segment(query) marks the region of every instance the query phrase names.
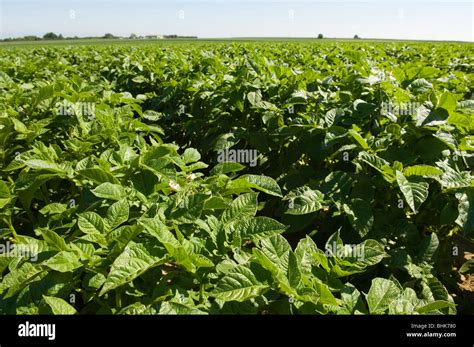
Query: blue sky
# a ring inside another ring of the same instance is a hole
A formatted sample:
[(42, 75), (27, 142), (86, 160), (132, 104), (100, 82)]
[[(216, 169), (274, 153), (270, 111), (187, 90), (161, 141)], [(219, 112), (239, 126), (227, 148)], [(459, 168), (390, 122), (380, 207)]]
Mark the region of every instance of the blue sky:
[(357, 33), (360, 37), (383, 38), (474, 41), (474, 6), (472, 0), (451, 1), (425, 0), (398, 0), (360, 1), (277, 0), (201, 0), (190, 1), (136, 0), (83, 0), (79, 1), (41, 0), (0, 0), (0, 38), (29, 35), (42, 35), (47, 32), (61, 33), (65, 36), (99, 36), (109, 32), (116, 35), (127, 36), (134, 32), (138, 35), (161, 34), (196, 35), (200, 37), (245, 37), (249, 36), (268, 37), (313, 37), (322, 32), (327, 37), (352, 37)]

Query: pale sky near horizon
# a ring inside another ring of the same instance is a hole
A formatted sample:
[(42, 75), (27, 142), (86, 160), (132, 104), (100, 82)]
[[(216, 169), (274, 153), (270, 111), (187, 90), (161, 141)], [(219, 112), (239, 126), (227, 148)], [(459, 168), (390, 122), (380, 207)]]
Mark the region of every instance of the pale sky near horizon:
[(34, 35), (41, 36), (48, 32), (60, 33), (64, 36), (101, 36), (107, 33), (128, 37), (132, 32), (138, 35), (163, 34), (194, 35), (201, 37), (314, 37), (321, 33), (328, 37), (352, 37), (356, 34), (368, 38), (377, 38), (474, 41), (474, 0), (447, 1), (431, 0), (370, 0), (366, 1), (352, 0), (325, 1), (317, 0), (186, 0), (171, 1), (157, 0), (81, 0), (62, 1), (58, 0), (0, 0), (0, 38)]

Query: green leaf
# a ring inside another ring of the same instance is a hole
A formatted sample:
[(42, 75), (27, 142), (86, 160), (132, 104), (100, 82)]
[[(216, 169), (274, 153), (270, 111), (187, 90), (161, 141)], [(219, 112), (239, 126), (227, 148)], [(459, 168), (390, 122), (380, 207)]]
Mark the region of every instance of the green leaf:
[(210, 294), (211, 296), (224, 301), (235, 301), (242, 302), (258, 296), (264, 293), (265, 290), (268, 289), (268, 285), (258, 281), (251, 269), (244, 265), (239, 265), (232, 269), (219, 281), (214, 289)]
[(340, 109), (332, 109), (325, 113), (324, 119), (327, 127), (330, 127), (340, 119), (344, 114), (344, 110)]
[(460, 171), (451, 167), (447, 162), (438, 162), (435, 164), (445, 171), (440, 177), (436, 178), (441, 185), (445, 188), (450, 189), (462, 188), (466, 188), (471, 186), (471, 177), (469, 171)]
[(11, 199), (11, 195), (8, 187), (5, 182), (4, 182), (0, 180), (0, 208), (2, 208), (6, 206), (10, 201)]
[(101, 296), (109, 291), (132, 281), (139, 276), (153, 267), (157, 266), (165, 262), (164, 252), (163, 249), (149, 243), (131, 241), (120, 255), (113, 262), (109, 273), (99, 295)]
[(88, 168), (81, 170), (78, 171), (79, 174), (97, 184), (107, 183), (118, 184), (119, 182), (112, 174), (98, 167), (93, 167), (95, 168)]
[(78, 257), (74, 253), (62, 251), (58, 253), (54, 256), (42, 264), (53, 270), (60, 272), (70, 272), (75, 270), (83, 266)]
[(126, 197), (127, 197), (127, 193), (123, 187), (117, 184), (106, 182), (107, 183), (103, 183), (93, 190), (92, 191), (93, 194), (100, 198), (114, 200), (120, 200)]
[(143, 118), (144, 118), (151, 121), (157, 121), (163, 118), (163, 113), (157, 112), (153, 110), (145, 110), (147, 111), (143, 112)]
[(266, 217), (256, 217), (254, 218), (244, 218), (241, 222), (237, 224), (236, 231), (243, 239), (250, 239), (255, 241), (277, 234), (284, 233), (286, 226), (270, 218)]
[(440, 310), (440, 309), (449, 308), (455, 308), (455, 304), (452, 303), (444, 300), (436, 300), (420, 307), (417, 307), (416, 310), (418, 313), (422, 314)]
[(237, 189), (254, 188), (264, 192), (270, 195), (279, 196), (277, 197), (282, 197), (281, 191), (279, 186), (276, 181), (269, 177), (257, 175), (245, 175), (231, 182), (230, 188)]
[(382, 261), (382, 259), (388, 256), (384, 249), (383, 245), (375, 240), (369, 239), (364, 241), (360, 244), (354, 247), (350, 255), (350, 256), (354, 257), (355, 261), (353, 265), (360, 267), (364, 267), (376, 265)]
[(50, 162), (44, 160), (36, 159), (33, 159), (25, 161), (25, 164), (32, 169), (37, 170), (41, 170), (50, 171), (59, 174), (66, 175), (70, 173), (71, 169), (67, 167), (67, 165)]
[(464, 273), (473, 273), (474, 271), (474, 259), (471, 259), (465, 262), (464, 263), (459, 270), (459, 272)]
[(200, 154), (196, 149), (192, 148), (187, 148), (184, 153), (183, 155), (183, 159), (186, 165), (187, 164), (198, 161), (201, 159), (201, 155)]
[(3, 277), (0, 283), (0, 294), (8, 289), (8, 291), (4, 296), (3, 294), (3, 299), (6, 299), (12, 296), (19, 290), (40, 274), (44, 269), (38, 265), (34, 265), (28, 262), (27, 262), (23, 264), (18, 268), (13, 269)]
[(212, 176), (222, 174), (234, 173), (242, 170), (246, 168), (245, 166), (239, 163), (233, 162), (223, 162), (225, 163), (220, 163), (215, 166), (210, 172), (211, 177)]
[(181, 244), (162, 222), (156, 219), (150, 218), (144, 218), (139, 221), (140, 224), (144, 226), (146, 231), (150, 234), (155, 237), (164, 245), (167, 250), (171, 255), (175, 254), (177, 248), (180, 248)]
[(24, 175), (20, 175), (16, 183), (16, 187), (18, 192), (18, 196), (24, 208), (29, 208), (33, 199), (42, 185), (54, 178), (57, 178), (58, 174), (26, 174)]
[(288, 267), (287, 276), (289, 285), (294, 289), (298, 288), (300, 285), (302, 275), (299, 266), (298, 260), (296, 256), (293, 252), (289, 252), (288, 263)]
[(212, 196), (212, 197), (205, 201), (204, 208), (202, 209), (207, 210), (227, 210), (229, 207), (230, 201), (227, 199), (215, 196)]
[[(260, 264), (269, 270), (275, 269), (282, 272), (286, 273), (288, 270), (288, 261), (289, 255), (291, 248), (287, 240), (283, 236), (279, 235), (275, 235), (264, 239), (260, 242), (260, 247), (258, 250), (267, 258), (267, 262)], [(266, 266), (270, 265), (270, 267)]]
[(354, 199), (350, 201), (350, 205), (343, 204), (343, 208), (347, 216), (352, 227), (359, 233), (360, 237), (365, 237), (369, 232), (372, 228), (374, 218), (372, 213), (372, 209), (369, 203), (364, 200), (360, 199)]
[(438, 104), (435, 106), (438, 108), (443, 108), (448, 111), (451, 112), (455, 110), (457, 106), (457, 102), (453, 95), (450, 92), (446, 91), (440, 96), (438, 100)]
[(474, 100), (462, 100), (464, 101), (460, 101), (458, 107), (462, 109), (474, 109)]
[(430, 277), (423, 279), (425, 280), (421, 283), (422, 291), (421, 295), (425, 301), (443, 300), (446, 301), (453, 302), (452, 298), (445, 287), (438, 278), (434, 277)]
[(198, 309), (198, 308), (192, 306), (177, 302), (170, 301), (168, 302), (163, 302), (160, 307), (158, 314), (163, 315), (201, 315), (206, 314), (206, 312)]
[(403, 173), (405, 177), (414, 176), (421, 176), (427, 178), (435, 177), (439, 176), (444, 173), (443, 172), (442, 170), (436, 167), (427, 165), (416, 165), (414, 166), (406, 167), (403, 172)]
[(344, 245), (336, 232), (328, 241), (326, 245), (326, 255), (334, 258), (334, 264), (331, 269), (331, 274), (339, 278), (363, 272), (368, 266), (372, 266), (381, 262), (383, 258), (387, 256), (385, 251), (383, 245), (374, 240), (369, 239), (357, 245)]
[[(304, 301), (318, 301), (314, 297), (314, 289), (310, 289), (309, 296), (300, 297), (298, 290), (302, 288), (303, 279), (307, 282), (307, 279), (303, 277), (299, 263), (299, 259), (294, 252), (292, 252), (286, 240), (277, 238), (271, 240), (268, 238), (263, 241), (261, 245), (261, 249), (254, 249), (253, 252), (255, 257), (261, 266), (272, 273), (274, 281), (277, 283), (280, 290), (287, 295), (292, 295), (298, 297)], [(288, 246), (287, 250), (284, 249)], [(303, 269), (307, 271), (307, 268)]]
[(297, 246), (295, 251), (295, 255), (299, 258), (300, 266), (303, 272), (306, 272), (307, 274), (311, 274), (312, 266), (320, 266), (329, 273), (330, 269), (328, 259), (324, 251), (320, 250), (314, 242), (308, 235), (305, 239), (300, 240)]
[(347, 282), (341, 291), (341, 299), (343, 300), (345, 312), (342, 312), (348, 314), (362, 313), (366, 313), (367, 310), (364, 305), (360, 291), (351, 284)]
[(235, 136), (235, 134), (231, 133), (226, 133), (218, 136), (215, 141), (213, 148), (215, 151), (222, 150), (229, 148), (230, 148), (239, 142), (240, 139)]
[(103, 218), (94, 212), (85, 212), (80, 214), (78, 220), (78, 225), (80, 230), (87, 234), (98, 233), (105, 233), (106, 229), (106, 226)]
[(188, 195), (178, 204), (178, 208), (173, 211), (171, 218), (187, 223), (191, 223), (200, 217), (206, 202), (210, 197), (206, 194), (197, 193), (195, 194)]
[(129, 217), (129, 207), (128, 203), (126, 199), (122, 199), (109, 207), (107, 213), (106, 218), (106, 222), (110, 231), (116, 228), (127, 221)]
[(400, 293), (400, 290), (394, 282), (390, 280), (382, 278), (374, 278), (372, 282), (370, 289), (366, 297), (369, 309), (370, 314), (384, 314), (394, 300), (396, 300)]
[(64, 300), (60, 298), (49, 296), (43, 295), (43, 298), (50, 307), (51, 308), (54, 315), (70, 315), (77, 314), (77, 313), (76, 309)]
[(177, 264), (184, 266), (189, 272), (193, 273), (198, 269), (196, 268), (213, 266), (212, 262), (202, 255), (196, 254), (175, 238), (165, 225), (156, 219), (146, 218), (142, 218), (139, 223), (144, 226), (147, 232), (158, 239), (163, 245), (170, 256), (175, 259)]
[(363, 151), (358, 153), (358, 159), (365, 163), (369, 165), (383, 175), (385, 179), (391, 182), (395, 180), (394, 170), (390, 167), (388, 162), (384, 159), (372, 154)]
[(15, 118), (11, 118), (12, 123), (13, 121), (15, 131), (22, 134), (27, 134), (30, 132), (25, 124), (19, 120)]
[(257, 106), (262, 100), (262, 96), (260, 91), (255, 91), (257, 92), (252, 91), (247, 94), (247, 98), (252, 106)]
[(432, 233), (425, 237), (424, 237), (422, 242), (419, 246), (419, 252), (418, 257), (420, 261), (424, 261), (429, 263), (433, 263), (435, 260), (436, 253), (438, 249), (439, 245), (439, 241), (437, 235), (434, 233)]
[(60, 214), (66, 211), (68, 207), (67, 204), (59, 203), (51, 203), (42, 208), (39, 212), (44, 215), (49, 215)]
[(458, 129), (463, 132), (469, 132), (473, 127), (474, 122), (471, 116), (458, 113), (452, 112), (448, 118), (448, 124), (454, 125)]
[(66, 243), (65, 239), (52, 230), (48, 229), (41, 229), (41, 235), (48, 245), (52, 246), (55, 249), (63, 251), (70, 251), (71, 249), (67, 243)]
[(133, 82), (138, 83), (144, 83), (146, 80), (144, 76), (139, 76), (141, 75), (137, 76), (133, 78), (132, 79)]
[(221, 218), (222, 222), (226, 223), (232, 220), (236, 220), (247, 217), (253, 217), (257, 211), (258, 203), (258, 193), (247, 193), (239, 196), (232, 202), (227, 210), (223, 214)]
[(414, 213), (416, 213), (419, 206), (426, 200), (428, 196), (429, 184), (420, 178), (415, 176), (408, 179), (399, 171), (396, 172), (396, 177), (398, 185), (405, 198), (406, 201)]
[(474, 233), (474, 189), (470, 189), (465, 192), (461, 193), (461, 192), (457, 193), (456, 196), (458, 198), (459, 202), (458, 208), (459, 214), (455, 222), (462, 227), (465, 235), (469, 235)]
[(433, 85), (423, 78), (421, 78), (413, 81), (410, 86), (415, 93), (423, 93), (428, 91), (432, 89), (433, 87)]
[(415, 306), (418, 305), (420, 300), (418, 299), (415, 291), (411, 288), (405, 288), (402, 294), (395, 300), (390, 304), (388, 314), (414, 314)]
[(289, 201), (289, 208), (285, 212), (286, 214), (295, 215), (302, 215), (312, 213), (320, 210), (323, 206), (324, 194), (317, 190), (314, 190), (306, 186), (297, 189), (289, 194), (285, 199)]
[(421, 68), (417, 75), (418, 77), (423, 78), (431, 78), (439, 74), (440, 72), (439, 70), (434, 67), (429, 66), (425, 66)]
[(348, 132), (349, 135), (354, 139), (355, 139), (358, 144), (365, 150), (370, 148), (365, 140), (356, 130), (352, 129), (351, 128)]
[[(335, 251), (337, 251), (337, 248), (340, 248), (344, 246), (342, 239), (340, 237), (340, 231), (338, 230), (329, 237), (326, 242), (325, 247), (326, 253), (335, 257), (337, 256)], [(329, 249), (329, 254), (328, 252)]]
[(37, 104), (45, 100), (52, 98), (54, 95), (54, 85), (47, 85), (40, 88), (39, 89), (35, 102), (35, 104)]

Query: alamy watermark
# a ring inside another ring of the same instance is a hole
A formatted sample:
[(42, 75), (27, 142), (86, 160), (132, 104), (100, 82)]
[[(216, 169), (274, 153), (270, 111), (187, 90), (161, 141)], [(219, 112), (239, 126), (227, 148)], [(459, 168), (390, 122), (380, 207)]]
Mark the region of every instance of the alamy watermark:
[(402, 102), (398, 103), (386, 102), (382, 102), (380, 109), (382, 115), (386, 115), (390, 114), (398, 116), (404, 116), (416, 114), (416, 110), (422, 106), (422, 104), (417, 102)]
[(255, 167), (258, 162), (258, 155), (257, 150), (235, 149), (226, 149), (222, 150), (218, 150), (218, 155), (217, 160), (219, 163), (232, 162), (244, 164), (249, 164), (250, 167)]
[(94, 118), (95, 114), (95, 104), (90, 102), (79, 102), (73, 103), (66, 100), (61, 101), (63, 102), (57, 102), (55, 106), (56, 106), (56, 115), (63, 116), (75, 115), (79, 113), (83, 116), (87, 116), (90, 118)]
[(355, 258), (359, 261), (363, 261), (365, 258), (365, 250), (363, 245), (356, 245), (348, 244), (344, 245), (334, 242), (331, 243), (326, 245), (325, 256), (329, 258), (330, 257), (345, 258)]
[(51, 341), (55, 340), (56, 334), (56, 325), (53, 323), (47, 323), (43, 324), (35, 323), (30, 323), (28, 320), (24, 323), (18, 325), (18, 337), (45, 337)]
[(18, 244), (8, 241), (4, 244), (0, 244), (0, 257), (24, 257), (29, 259), (34, 262), (38, 260), (38, 252), (39, 254), (38, 246), (33, 244)]

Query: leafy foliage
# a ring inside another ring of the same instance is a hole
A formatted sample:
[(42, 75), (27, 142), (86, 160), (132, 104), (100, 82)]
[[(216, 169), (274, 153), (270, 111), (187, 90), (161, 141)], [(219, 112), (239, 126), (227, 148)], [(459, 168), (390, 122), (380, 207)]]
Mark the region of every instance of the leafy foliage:
[[(473, 45), (330, 43), (207, 44), (197, 47), (79, 47), (0, 50), (0, 237), (16, 250), (29, 249), (29, 254), (10, 252), (0, 257), (0, 313), (35, 314), (45, 313), (168, 314), (254, 313), (349, 314), (453, 314), (459, 309), (454, 302), (452, 235), (458, 234), (472, 241), (474, 228), (473, 67)], [(218, 149), (258, 150), (258, 166), (218, 162)], [(417, 107), (403, 109), (406, 102)]]

